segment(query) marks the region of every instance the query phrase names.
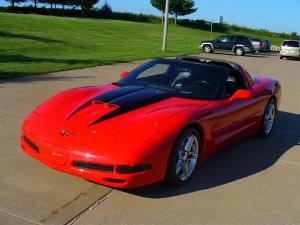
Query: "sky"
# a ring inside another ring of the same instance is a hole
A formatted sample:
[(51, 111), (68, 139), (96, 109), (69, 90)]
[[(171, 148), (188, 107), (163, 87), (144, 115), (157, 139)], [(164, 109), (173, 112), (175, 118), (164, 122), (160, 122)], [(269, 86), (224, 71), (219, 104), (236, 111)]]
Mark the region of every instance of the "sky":
[[(277, 32), (284, 32), (288, 33), (293, 32), (300, 34), (300, 0), (222, 0), (195, 0), (195, 4), (198, 9), (195, 13), (185, 17), (180, 18), (199, 19), (218, 21), (219, 17), (222, 15), (225, 23), (240, 25), (244, 25), (251, 28), (262, 28)], [(161, 12), (152, 7), (149, 0), (107, 0), (107, 1), (114, 11), (129, 12), (148, 14), (161, 15)], [(96, 7), (100, 7), (104, 4), (105, 0), (100, 0)], [(0, 5), (8, 5), (4, 0), (0, 0)]]

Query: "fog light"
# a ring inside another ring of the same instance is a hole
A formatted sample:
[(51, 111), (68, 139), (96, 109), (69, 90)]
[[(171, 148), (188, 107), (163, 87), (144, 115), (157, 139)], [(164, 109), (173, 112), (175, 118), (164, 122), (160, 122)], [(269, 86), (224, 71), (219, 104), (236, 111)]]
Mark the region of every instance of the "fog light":
[(144, 171), (151, 169), (151, 165), (149, 164), (140, 164), (136, 165), (132, 164), (130, 165), (118, 165), (116, 169), (116, 172), (122, 174), (129, 174), (136, 173)]

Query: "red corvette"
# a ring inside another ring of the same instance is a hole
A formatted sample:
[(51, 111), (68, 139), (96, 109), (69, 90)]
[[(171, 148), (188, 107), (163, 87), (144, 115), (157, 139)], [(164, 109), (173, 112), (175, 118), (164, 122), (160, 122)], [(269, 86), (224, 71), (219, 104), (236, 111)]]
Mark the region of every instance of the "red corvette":
[(263, 76), (252, 76), (241, 66), (232, 62), (210, 59), (191, 57), (182, 57), (175, 59), (156, 59), (148, 62), (129, 73), (125, 72), (118, 82), (107, 85), (101, 85), (77, 88), (65, 91), (49, 99), (37, 107), (26, 119), (22, 127), (21, 146), (26, 153), (50, 167), (100, 184), (120, 188), (132, 188), (146, 185), (164, 180), (170, 184), (177, 185), (182, 185), (189, 181), (197, 165), (226, 145), (247, 136), (258, 134), (266, 137), (271, 133), (280, 101), (281, 89), (279, 82)]

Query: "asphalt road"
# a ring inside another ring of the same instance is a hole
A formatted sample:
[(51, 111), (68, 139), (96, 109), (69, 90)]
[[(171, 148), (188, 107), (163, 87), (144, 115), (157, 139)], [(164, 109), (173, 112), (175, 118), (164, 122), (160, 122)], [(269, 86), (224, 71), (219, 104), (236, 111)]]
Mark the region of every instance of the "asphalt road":
[(0, 141), (1, 145), (0, 170), (0, 225), (37, 224), (77, 224), (81, 225), (106, 224), (171, 224), (240, 225), (300, 225), (300, 91), (300, 61), (282, 60), (276, 55), (261, 54), (252, 56), (238, 57), (228, 54), (218, 54), (208, 55), (202, 54), (206, 56), (232, 60), (240, 63), (246, 67), (250, 73), (267, 75), (277, 79), (281, 82), (283, 91), (282, 101), (274, 131), (271, 137), (264, 139), (253, 137), (241, 141), (224, 149), (214, 157), (203, 164), (192, 181), (187, 186), (179, 188), (168, 188), (161, 185), (157, 185), (144, 189), (127, 192), (116, 190), (93, 184), (75, 177), (52, 170), (31, 159), (21, 152), (18, 142), (20, 134), (20, 125), (25, 116), (41, 101), (57, 92), (68, 88), (103, 83), (108, 83), (118, 79), (118, 74), (125, 70), (129, 70), (142, 63), (141, 61), (132, 63), (98, 67), (23, 78), (0, 82)]

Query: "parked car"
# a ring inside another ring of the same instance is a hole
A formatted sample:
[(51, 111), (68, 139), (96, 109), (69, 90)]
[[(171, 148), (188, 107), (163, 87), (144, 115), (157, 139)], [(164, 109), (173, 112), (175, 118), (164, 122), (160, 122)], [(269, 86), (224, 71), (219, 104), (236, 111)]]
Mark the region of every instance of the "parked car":
[(294, 40), (284, 40), (281, 46), (280, 55), (280, 59), (282, 59), (286, 57), (295, 58), (296, 58), (300, 59), (300, 41)]
[(261, 40), (263, 44), (262, 43), (262, 47), (261, 51), (269, 51), (270, 49), (271, 44), (269, 40), (264, 40), (266, 39), (262, 40)]
[(262, 48), (262, 44), (263, 44), (261, 40), (257, 39), (255, 39), (251, 38), (251, 40), (254, 50), (252, 53), (259, 52)]
[(190, 57), (184, 57), (175, 59), (155, 59), (147, 62), (131, 72), (123, 72), (119, 81), (110, 84), (81, 87), (64, 91), (52, 97), (35, 108), (25, 120), (22, 127), (21, 146), (26, 153), (51, 168), (77, 176), (96, 183), (119, 188), (134, 188), (166, 180), (171, 185), (183, 185), (189, 181), (199, 163), (209, 158), (224, 146), (250, 135), (259, 134), (264, 137), (269, 136), (272, 130), (280, 101), (281, 89), (279, 82), (271, 78), (250, 75), (242, 66), (233, 62), (213, 59)]
[(201, 41), (199, 48), (203, 50), (204, 52), (208, 53), (212, 53), (216, 51), (225, 51), (234, 52), (236, 55), (241, 56), (245, 54), (246, 53), (252, 53), (254, 50), (252, 43), (249, 37), (240, 35), (221, 35), (223, 36), (219, 36), (216, 40)]

